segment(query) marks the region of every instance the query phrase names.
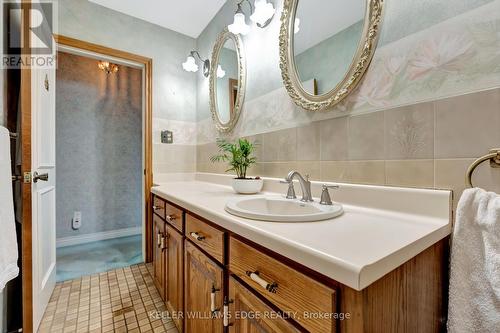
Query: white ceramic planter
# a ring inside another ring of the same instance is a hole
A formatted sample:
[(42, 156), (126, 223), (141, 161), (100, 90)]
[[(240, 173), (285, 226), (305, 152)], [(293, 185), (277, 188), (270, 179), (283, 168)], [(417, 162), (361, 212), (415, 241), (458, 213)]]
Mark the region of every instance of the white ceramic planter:
[(245, 194), (254, 194), (258, 193), (262, 190), (263, 186), (263, 179), (233, 179), (232, 186), (234, 190), (236, 193)]

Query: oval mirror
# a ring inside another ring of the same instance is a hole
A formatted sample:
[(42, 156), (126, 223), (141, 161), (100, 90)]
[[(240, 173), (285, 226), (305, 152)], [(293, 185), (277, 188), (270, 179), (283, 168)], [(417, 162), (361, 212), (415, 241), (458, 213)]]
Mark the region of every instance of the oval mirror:
[(314, 111), (327, 109), (338, 103), (351, 93), (364, 75), (374, 54), (379, 34), (383, 0), (338, 0), (334, 1), (314, 0), (285, 0), (280, 35), (280, 66), (285, 87), (296, 104), (308, 110)]
[(218, 37), (215, 44), (212, 55), (212, 64), (210, 72), (210, 104), (212, 116), (217, 128), (221, 132), (230, 132), (236, 124), (239, 118), (244, 100), (246, 80), (246, 66), (243, 54), (242, 42), (239, 36), (231, 33), (226, 28)]

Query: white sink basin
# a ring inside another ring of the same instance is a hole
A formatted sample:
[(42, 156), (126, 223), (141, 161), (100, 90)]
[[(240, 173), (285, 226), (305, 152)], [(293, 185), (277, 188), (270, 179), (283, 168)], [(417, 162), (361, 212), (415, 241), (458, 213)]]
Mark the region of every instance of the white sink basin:
[(332, 205), (322, 205), (317, 202), (306, 203), (296, 199), (292, 200), (279, 196), (254, 196), (250, 197), (231, 199), (226, 203), (225, 210), (231, 214), (242, 217), (257, 220), (276, 222), (310, 222), (330, 219), (338, 216), (343, 213), (342, 205), (335, 203)]

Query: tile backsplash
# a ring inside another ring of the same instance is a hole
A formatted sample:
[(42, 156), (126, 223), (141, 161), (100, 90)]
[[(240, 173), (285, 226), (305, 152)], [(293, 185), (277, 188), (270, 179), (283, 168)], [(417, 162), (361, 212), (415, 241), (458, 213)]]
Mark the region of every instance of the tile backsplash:
[[(386, 110), (380, 112), (322, 120), (303, 126), (254, 135), (249, 138), (259, 143), (257, 155), (259, 162), (250, 172), (254, 175), (277, 177), (284, 177), (289, 170), (296, 169), (316, 180), (431, 188), (454, 189), (457, 198), (465, 187), (465, 172), (469, 164), (492, 148), (500, 146), (500, 88), (470, 94)], [(217, 152), (215, 143), (198, 144), (197, 155), (197, 172), (224, 172), (226, 165), (210, 163), (209, 157)], [(500, 172), (490, 169), (486, 163), (475, 174), (475, 184), (500, 193)]]

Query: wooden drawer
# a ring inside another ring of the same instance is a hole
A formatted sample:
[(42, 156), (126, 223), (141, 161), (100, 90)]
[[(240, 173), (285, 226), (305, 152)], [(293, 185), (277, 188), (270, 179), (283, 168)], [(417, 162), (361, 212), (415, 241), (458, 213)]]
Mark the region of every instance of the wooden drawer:
[(250, 291), (233, 278), (229, 278), (229, 295), (230, 303), (229, 307), (231, 316), (229, 330), (230, 333), (253, 332), (280, 333), (284, 333), (301, 332), (290, 323), (281, 317), (277, 316), (276, 312), (268, 306)]
[(155, 195), (153, 198), (153, 212), (160, 216), (161, 218), (165, 219), (165, 201), (159, 197)]
[(195, 244), (204, 250), (220, 263), (224, 263), (224, 231), (215, 228), (189, 214), (186, 214), (186, 237)]
[[(296, 313), (295, 320), (310, 332), (335, 332), (336, 323), (333, 317), (336, 310), (336, 292), (290, 267), (231, 237), (230, 242), (230, 253), (229, 257), (230, 271), (282, 310)], [(268, 282), (267, 289), (248, 275), (256, 272), (261, 279), (261, 283)]]
[(180, 209), (166, 202), (165, 207), (165, 220), (171, 225), (175, 228), (181, 233), (183, 233), (183, 211)]

